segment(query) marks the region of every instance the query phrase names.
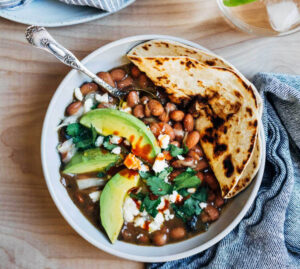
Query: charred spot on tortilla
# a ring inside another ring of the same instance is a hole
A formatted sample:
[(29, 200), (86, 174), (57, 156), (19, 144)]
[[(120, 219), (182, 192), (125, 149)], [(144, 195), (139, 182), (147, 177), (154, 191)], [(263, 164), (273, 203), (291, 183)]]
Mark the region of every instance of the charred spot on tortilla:
[(206, 60), (205, 63), (210, 66), (215, 66), (216, 64), (215, 60)]
[(249, 117), (252, 117), (253, 113), (251, 108), (250, 107), (246, 107), (246, 109), (247, 113), (251, 116)]
[(141, 63), (142, 62), (141, 58), (133, 56), (130, 56), (129, 58), (134, 61)]
[(180, 64), (183, 65), (186, 63), (184, 61), (180, 61)]
[(163, 80), (165, 80), (167, 79), (167, 76), (160, 76), (156, 78), (160, 81)]
[(141, 47), (145, 50), (148, 50), (149, 49), (147, 44)]
[(234, 91), (235, 96), (239, 98), (242, 98), (242, 96), (239, 91)]
[(256, 168), (257, 167), (257, 163), (254, 161), (253, 162), (253, 168)]
[(240, 148), (237, 148), (236, 151), (238, 154), (240, 152)]
[(232, 157), (230, 153), (229, 155), (227, 155), (223, 162), (223, 169), (224, 167), (226, 177), (231, 177), (234, 171), (234, 167), (232, 161)]
[(227, 145), (225, 144), (220, 144), (216, 143), (216, 145), (214, 147), (214, 153), (215, 157), (216, 157), (220, 156), (223, 152), (227, 150)]
[(185, 63), (188, 70), (189, 69), (192, 67), (196, 68), (194, 67), (196, 67), (194, 63), (190, 60), (189, 60)]
[(162, 65), (163, 64), (159, 59), (155, 59), (156, 64), (158, 65)]
[(168, 47), (169, 49), (169, 44), (165, 42), (161, 42), (161, 44), (165, 45), (167, 49)]

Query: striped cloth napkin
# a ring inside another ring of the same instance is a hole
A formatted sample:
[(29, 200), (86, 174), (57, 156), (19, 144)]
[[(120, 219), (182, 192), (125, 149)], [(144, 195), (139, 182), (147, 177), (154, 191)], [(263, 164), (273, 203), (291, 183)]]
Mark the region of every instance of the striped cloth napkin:
[[(113, 12), (117, 11), (123, 7), (127, 4), (129, 0), (58, 0), (67, 4), (84, 6), (88, 6), (98, 8), (109, 12)], [(3, 8), (15, 8), (20, 7), (32, 1), (33, 0), (0, 0), (0, 9)]]

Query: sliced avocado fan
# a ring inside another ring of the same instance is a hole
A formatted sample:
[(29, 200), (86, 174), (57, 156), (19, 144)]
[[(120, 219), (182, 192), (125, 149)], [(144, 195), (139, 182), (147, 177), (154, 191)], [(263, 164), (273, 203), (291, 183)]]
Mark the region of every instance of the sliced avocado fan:
[(96, 172), (104, 170), (106, 168), (115, 164), (120, 160), (120, 156), (106, 152), (105, 152), (98, 148), (94, 148), (96, 149), (90, 149), (83, 152), (77, 152), (72, 158), (63, 171), (64, 173), (68, 173), (77, 174), (91, 172)]
[(116, 240), (119, 234), (124, 222), (123, 215), (123, 204), (129, 190), (134, 187), (138, 186), (140, 177), (138, 173), (135, 171), (127, 169), (124, 169), (111, 178), (105, 186), (101, 194), (100, 199), (100, 216), (101, 222), (111, 242), (114, 243)]
[(114, 109), (95, 109), (83, 115), (80, 121), (81, 124), (87, 127), (93, 126), (97, 132), (105, 136), (111, 135), (115, 135), (119, 136), (124, 137), (131, 143), (133, 153), (141, 158), (145, 161), (152, 163), (157, 155), (161, 151), (157, 141), (155, 137), (148, 127), (140, 120), (132, 115), (131, 114)]

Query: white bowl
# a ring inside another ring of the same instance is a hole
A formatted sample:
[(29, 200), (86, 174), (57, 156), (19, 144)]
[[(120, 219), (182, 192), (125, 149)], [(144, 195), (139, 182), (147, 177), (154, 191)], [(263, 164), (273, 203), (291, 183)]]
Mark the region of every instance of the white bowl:
[[(89, 242), (100, 249), (114, 255), (131, 260), (146, 262), (161, 262), (179, 259), (198, 253), (206, 249), (215, 244), (228, 234), (241, 220), (251, 205), (254, 200), (262, 180), (265, 163), (265, 142), (262, 128), (260, 133), (262, 140), (262, 159), (260, 168), (256, 177), (248, 188), (234, 199), (222, 213), (220, 218), (209, 227), (208, 231), (192, 238), (181, 242), (167, 245), (162, 247), (146, 246), (140, 246), (119, 241), (114, 244), (110, 243), (106, 235), (94, 227), (82, 214), (70, 198), (64, 186), (61, 184), (59, 171), (60, 161), (56, 148), (58, 141), (58, 136), (56, 128), (64, 114), (65, 107), (71, 102), (74, 88), (89, 80), (90, 79), (76, 71), (72, 70), (65, 78), (59, 86), (50, 102), (44, 122), (42, 131), (41, 150), (42, 164), (45, 177), (48, 188), (53, 199), (60, 212), (71, 226), (84, 238)], [(110, 69), (127, 63), (128, 61), (125, 55), (131, 48), (140, 43), (152, 39), (157, 39), (161, 38), (175, 40), (194, 47), (204, 49), (200, 45), (186, 40), (169, 36), (155, 35), (142, 35), (125, 38), (108, 44), (98, 49), (85, 58), (82, 62), (93, 72), (105, 71)]]

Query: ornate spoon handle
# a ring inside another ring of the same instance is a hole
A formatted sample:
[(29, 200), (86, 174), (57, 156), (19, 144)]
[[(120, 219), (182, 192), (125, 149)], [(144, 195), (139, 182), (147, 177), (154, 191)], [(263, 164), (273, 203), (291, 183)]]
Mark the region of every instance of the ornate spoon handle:
[(119, 90), (111, 86), (101, 79), (95, 74), (90, 71), (76, 58), (74, 54), (65, 48), (57, 42), (54, 39), (47, 31), (44, 27), (35, 26), (31, 26), (26, 29), (25, 35), (28, 42), (34, 46), (41, 49), (45, 50), (56, 57), (59, 60), (72, 68), (82, 72), (91, 78), (95, 82), (103, 88), (112, 95), (119, 98), (125, 94), (125, 92)]

